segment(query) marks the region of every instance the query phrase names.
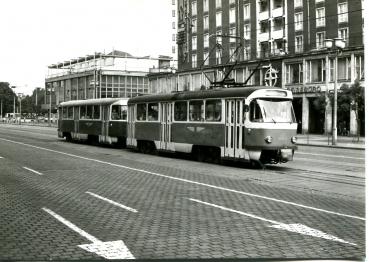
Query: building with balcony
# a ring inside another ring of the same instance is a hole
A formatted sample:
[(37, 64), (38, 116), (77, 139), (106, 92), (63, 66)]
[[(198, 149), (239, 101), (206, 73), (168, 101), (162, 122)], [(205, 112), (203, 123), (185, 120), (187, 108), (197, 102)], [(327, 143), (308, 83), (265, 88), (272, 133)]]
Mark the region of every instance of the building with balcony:
[[(339, 52), (338, 65), (338, 89), (344, 84), (350, 85), (358, 78), (364, 86), (363, 1), (359, 0), (218, 0), (177, 0), (177, 30), (178, 72), (155, 77), (155, 92), (165, 92), (200, 89), (209, 87), (211, 81), (220, 80), (228, 67), (238, 60), (230, 75), (238, 82), (244, 82), (261, 62), (247, 84), (264, 85), (274, 85), (292, 90), (295, 97), (294, 105), (300, 133), (317, 133), (330, 132), (332, 127), (332, 107), (327, 97), (334, 87), (334, 67), (333, 60), (337, 52), (326, 49), (325, 40), (340, 37), (346, 41), (346, 47)], [(352, 111), (344, 120), (351, 134), (355, 134), (357, 130), (355, 115)], [(313, 106), (323, 96), (327, 103), (325, 110), (320, 111)], [(270, 81), (268, 72), (272, 68), (277, 74), (277, 79)]]

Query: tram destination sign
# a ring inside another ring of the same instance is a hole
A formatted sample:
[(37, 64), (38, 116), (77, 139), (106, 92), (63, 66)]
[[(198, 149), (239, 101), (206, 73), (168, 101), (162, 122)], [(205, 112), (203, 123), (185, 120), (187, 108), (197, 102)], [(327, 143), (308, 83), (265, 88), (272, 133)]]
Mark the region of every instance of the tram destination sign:
[(293, 93), (318, 93), (323, 91), (321, 86), (295, 86), (291, 87), (287, 87), (287, 89), (291, 91)]

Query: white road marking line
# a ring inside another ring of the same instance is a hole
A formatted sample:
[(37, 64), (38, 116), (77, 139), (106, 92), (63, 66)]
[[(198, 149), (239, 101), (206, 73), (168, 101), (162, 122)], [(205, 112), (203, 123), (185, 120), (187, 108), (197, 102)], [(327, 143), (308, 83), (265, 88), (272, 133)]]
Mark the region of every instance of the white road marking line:
[(86, 193), (91, 195), (95, 197), (100, 199), (117, 206), (130, 211), (135, 213), (139, 212), (138, 211), (132, 208), (128, 207), (124, 205), (109, 199), (96, 194), (88, 191)]
[(188, 183), (199, 185), (221, 190), (240, 194), (249, 196), (263, 199), (281, 203), (295, 206), (303, 208), (317, 211), (331, 214), (346, 217), (357, 219), (365, 221), (365, 218), (360, 217), (331, 211), (313, 207), (300, 204), (283, 200), (278, 199), (250, 193), (240, 191), (232, 189), (212, 185), (185, 179), (174, 177), (144, 170), (121, 165), (99, 160), (80, 156), (63, 152), (36, 146), (6, 139), (0, 137), (0, 140), (22, 145), (47, 151), (69, 156), (76, 158), (87, 160), (116, 167), (124, 168), (130, 170), (158, 176), (167, 178)]
[(191, 201), (218, 208), (227, 211), (250, 217), (256, 219), (274, 224), (274, 225), (268, 227), (271, 227), (301, 234), (325, 239), (352, 245), (356, 246), (356, 244), (354, 243), (349, 242), (339, 238), (332, 235), (327, 234), (321, 231), (309, 227), (302, 224), (287, 224), (268, 219), (258, 216), (240, 211), (222, 206), (210, 203), (195, 199), (191, 198), (187, 198)]
[(303, 152), (296, 151), (296, 153), (294, 154), (298, 155), (302, 154), (303, 155), (307, 155), (322, 156), (338, 158), (343, 158), (354, 159), (365, 160), (365, 158), (357, 157), (352, 157), (340, 155), (336, 155), (324, 154), (311, 153)]
[(117, 241), (113, 241), (103, 242), (79, 228), (75, 225), (66, 219), (57, 214), (51, 210), (46, 208), (41, 208), (46, 212), (65, 225), (80, 235), (92, 242), (92, 244), (77, 245), (81, 248), (89, 252), (95, 253), (107, 259), (136, 259), (131, 253), (122, 240)]
[(27, 167), (22, 167), (25, 169), (39, 175), (43, 175), (43, 174), (39, 172)]
[(0, 156), (0, 159), (2, 159), (4, 158)]

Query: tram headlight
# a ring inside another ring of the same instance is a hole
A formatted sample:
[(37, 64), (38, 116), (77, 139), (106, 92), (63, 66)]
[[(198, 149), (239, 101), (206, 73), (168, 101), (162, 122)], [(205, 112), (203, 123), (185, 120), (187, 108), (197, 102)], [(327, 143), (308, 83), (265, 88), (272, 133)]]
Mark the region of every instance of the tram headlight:
[(265, 142), (270, 144), (271, 142), (272, 144), (272, 137), (271, 136), (267, 136), (266, 138), (265, 136)]
[(294, 136), (291, 138), (291, 141), (294, 145), (297, 141), (297, 138), (298, 137)]

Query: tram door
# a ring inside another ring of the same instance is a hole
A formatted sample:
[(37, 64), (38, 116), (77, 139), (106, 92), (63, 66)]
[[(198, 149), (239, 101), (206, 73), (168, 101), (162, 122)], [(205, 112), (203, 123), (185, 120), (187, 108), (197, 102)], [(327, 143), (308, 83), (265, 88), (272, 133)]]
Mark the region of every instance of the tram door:
[(128, 121), (127, 138), (127, 145), (132, 145), (137, 146), (133, 144), (133, 141), (135, 137), (135, 122), (136, 118), (135, 113), (135, 105), (132, 105), (128, 107)]
[(244, 151), (242, 147), (243, 141), (243, 107), (244, 99), (231, 99), (229, 100), (225, 100), (225, 121), (226, 125), (225, 132), (225, 144), (224, 157), (228, 157), (243, 158), (244, 156)]
[(102, 141), (100, 142), (106, 142), (108, 141), (109, 129), (109, 105), (101, 106), (102, 112), (102, 122), (101, 139)]
[(172, 103), (160, 103), (161, 108), (160, 113), (161, 111), (161, 124), (160, 143), (160, 149), (166, 150), (170, 150), (169, 145), (171, 141), (171, 133), (172, 113)]
[(76, 106), (74, 108), (74, 118), (73, 116), (74, 122), (74, 133), (75, 139), (78, 135), (79, 131), (79, 108), (80, 107)]

